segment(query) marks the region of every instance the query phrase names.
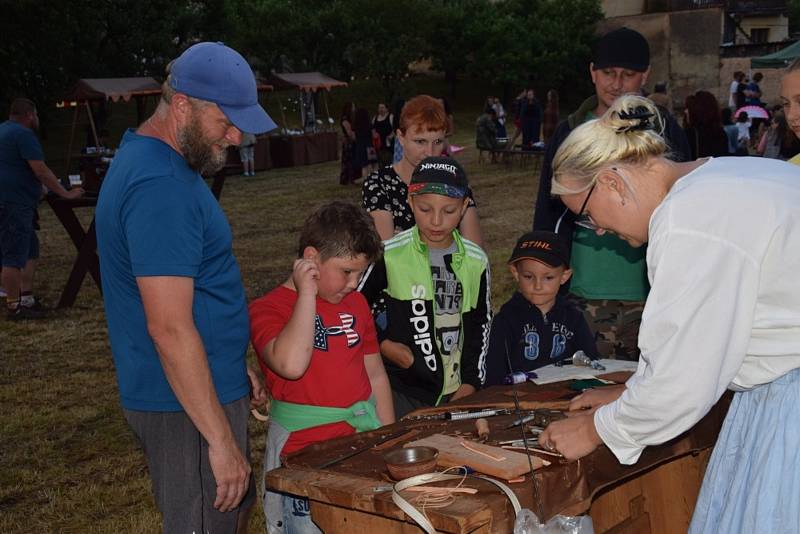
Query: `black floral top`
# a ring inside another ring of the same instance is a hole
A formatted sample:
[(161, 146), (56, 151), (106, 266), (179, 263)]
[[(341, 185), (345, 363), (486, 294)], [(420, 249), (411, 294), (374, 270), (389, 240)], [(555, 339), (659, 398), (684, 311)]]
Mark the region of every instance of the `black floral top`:
[[(392, 214), (396, 232), (410, 229), (415, 223), (413, 213), (407, 200), (408, 194), (408, 188), (390, 164), (370, 174), (365, 180), (362, 187), (362, 206), (368, 212), (383, 210)], [(472, 190), (468, 189), (469, 202), (467, 207), (476, 207)]]

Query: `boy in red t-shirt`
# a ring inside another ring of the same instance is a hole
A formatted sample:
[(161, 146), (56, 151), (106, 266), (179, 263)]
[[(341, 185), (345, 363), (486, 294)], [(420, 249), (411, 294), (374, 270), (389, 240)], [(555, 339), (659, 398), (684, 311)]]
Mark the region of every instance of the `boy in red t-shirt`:
[[(275, 289), (250, 304), (251, 338), (272, 397), (264, 465), (265, 471), (280, 466), (281, 457), (313, 443), (372, 429), (394, 422), (395, 417), (390, 387), (382, 362), (370, 309), (363, 295), (354, 291), (362, 274), (382, 253), (382, 244), (370, 217), (358, 207), (342, 202), (333, 202), (320, 208), (306, 220), (300, 235), (298, 253), (291, 277)], [(307, 499), (265, 491), (264, 508), (269, 533), (298, 530), (311, 533), (316, 528), (310, 518)]]

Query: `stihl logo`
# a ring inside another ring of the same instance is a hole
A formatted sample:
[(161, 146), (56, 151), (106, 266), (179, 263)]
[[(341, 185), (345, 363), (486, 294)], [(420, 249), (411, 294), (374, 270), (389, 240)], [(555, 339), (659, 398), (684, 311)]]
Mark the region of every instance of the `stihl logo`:
[(414, 285), (411, 289), (411, 295), (414, 300), (411, 301), (412, 316), (409, 320), (411, 323), (415, 332), (413, 336), (414, 342), (423, 353), (425, 362), (429, 369), (434, 372), (437, 370), (437, 365), (436, 358), (433, 351), (433, 344), (430, 331), (430, 323), (426, 313), (425, 288), (420, 285)]

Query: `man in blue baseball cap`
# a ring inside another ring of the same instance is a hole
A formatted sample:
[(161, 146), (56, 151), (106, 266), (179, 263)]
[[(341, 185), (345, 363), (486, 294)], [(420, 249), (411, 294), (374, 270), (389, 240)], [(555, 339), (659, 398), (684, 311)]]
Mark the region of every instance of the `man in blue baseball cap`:
[(245, 355), (249, 338), (249, 325), (244, 291), (237, 262), (232, 253), (232, 233), (222, 209), (201, 177), (218, 171), (224, 164), (227, 147), (241, 143), (242, 132), (262, 133), (276, 126), (258, 103), (255, 77), (246, 60), (237, 52), (221, 43), (203, 42), (190, 47), (170, 65), (157, 110), (136, 130), (127, 131), (102, 186), (95, 215), (105, 309), (124, 415), (140, 441), (146, 455), (157, 504), (163, 515), (163, 532), (235, 532), (239, 521), (245, 521), (255, 496), (246, 437), (250, 399), (260, 404), (267, 400), (259, 379), (245, 364)]

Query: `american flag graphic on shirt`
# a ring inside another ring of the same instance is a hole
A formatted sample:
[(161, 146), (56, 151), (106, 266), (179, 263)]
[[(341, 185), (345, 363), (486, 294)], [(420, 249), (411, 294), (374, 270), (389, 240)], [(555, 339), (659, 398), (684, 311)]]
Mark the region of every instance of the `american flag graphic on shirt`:
[(315, 329), (314, 346), (316, 349), (328, 351), (328, 336), (336, 336), (345, 335), (347, 340), (347, 347), (352, 347), (358, 343), (360, 339), (359, 335), (354, 329), (355, 320), (354, 316), (348, 313), (342, 313), (338, 313), (341, 324), (337, 326), (325, 326), (320, 315), (315, 315)]

